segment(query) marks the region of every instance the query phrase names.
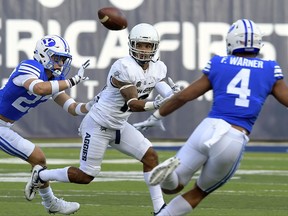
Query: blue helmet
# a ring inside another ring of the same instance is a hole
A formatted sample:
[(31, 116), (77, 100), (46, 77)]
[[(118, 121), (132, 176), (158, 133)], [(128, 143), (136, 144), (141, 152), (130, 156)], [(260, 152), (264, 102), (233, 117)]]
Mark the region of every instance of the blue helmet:
[[(66, 40), (63, 38), (59, 36), (55, 35), (48, 35), (46, 36), (45, 36), (36, 43), (36, 47), (34, 53), (34, 59), (41, 63), (44, 67), (45, 69), (49, 69), (55, 77), (61, 76), (62, 72), (65, 76), (69, 72), (72, 59), (72, 57), (70, 53), (70, 48)], [(59, 59), (63, 60), (63, 64), (61, 68), (61, 70), (55, 70), (54, 67), (55, 62), (55, 58), (61, 60)], [(54, 58), (53, 59), (50, 57), (54, 56)]]

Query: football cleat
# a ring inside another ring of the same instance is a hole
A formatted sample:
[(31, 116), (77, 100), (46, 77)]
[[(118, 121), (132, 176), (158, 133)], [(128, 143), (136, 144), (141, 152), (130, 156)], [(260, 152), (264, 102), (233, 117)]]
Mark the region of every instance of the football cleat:
[(39, 165), (35, 165), (32, 170), (32, 173), (30, 178), (26, 185), (24, 193), (25, 194), (25, 198), (29, 201), (33, 200), (36, 194), (36, 193), (43, 184), (40, 180), (39, 177), (39, 172), (44, 169), (43, 167)]
[(80, 206), (80, 204), (76, 202), (68, 202), (62, 199), (59, 199), (55, 197), (50, 204), (50, 206), (46, 206), (43, 201), (42, 204), (45, 208), (48, 213), (51, 214), (58, 214), (69, 215), (74, 213), (79, 210)]
[(154, 186), (163, 182), (169, 174), (170, 174), (177, 168), (180, 163), (180, 160), (176, 157), (171, 157), (152, 169), (151, 174), (149, 180), (149, 184), (153, 186)]

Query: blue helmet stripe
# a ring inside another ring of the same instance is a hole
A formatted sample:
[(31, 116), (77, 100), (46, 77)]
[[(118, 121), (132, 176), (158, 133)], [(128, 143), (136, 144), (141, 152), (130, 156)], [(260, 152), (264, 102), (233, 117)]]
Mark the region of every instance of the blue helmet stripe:
[(245, 20), (243, 19), (242, 21), (244, 25), (245, 31), (245, 42), (244, 46), (247, 47), (248, 37), (247, 26)]
[(253, 41), (254, 34), (254, 31), (253, 26), (251, 20), (249, 20), (249, 22), (251, 29), (251, 47), (253, 47), (253, 43), (254, 39)]

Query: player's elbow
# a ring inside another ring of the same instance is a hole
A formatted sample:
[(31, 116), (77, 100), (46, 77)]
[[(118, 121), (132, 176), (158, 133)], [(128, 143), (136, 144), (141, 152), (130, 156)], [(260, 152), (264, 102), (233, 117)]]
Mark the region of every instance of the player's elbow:
[(48, 92), (46, 88), (45, 89), (43, 85), (40, 85), (43, 83), (39, 83), (39, 84), (34, 85), (33, 89), (33, 93), (37, 94), (38, 95), (44, 96), (50, 94), (52, 93)]

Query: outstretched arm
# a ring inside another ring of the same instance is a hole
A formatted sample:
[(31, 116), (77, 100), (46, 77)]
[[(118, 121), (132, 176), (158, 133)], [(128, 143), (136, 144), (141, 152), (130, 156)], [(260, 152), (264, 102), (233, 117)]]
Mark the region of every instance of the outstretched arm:
[(23, 86), (28, 90), (33, 93), (39, 95), (46, 95), (55, 94), (62, 91), (72, 87), (89, 78), (84, 76), (84, 73), (85, 69), (90, 65), (89, 60), (87, 60), (80, 68), (75, 76), (65, 80), (58, 80), (44, 81), (40, 79), (34, 78), (28, 79), (24, 82)]
[(97, 95), (90, 101), (86, 103), (81, 103), (77, 102), (67, 94), (63, 91), (64, 92), (60, 92), (56, 97), (53, 97), (54, 101), (66, 111), (70, 113), (70, 114), (74, 116), (79, 115), (84, 115), (89, 112), (89, 111), (95, 102), (96, 104), (99, 97)]
[(140, 112), (158, 109), (160, 106), (168, 98), (155, 98), (155, 100), (153, 101), (138, 100), (138, 94), (136, 86), (130, 83), (126, 83), (118, 81), (118, 80), (113, 77), (112, 79), (113, 85), (117, 86), (119, 89), (121, 94), (125, 100), (129, 108), (132, 112)]
[(174, 95), (159, 108), (159, 114), (162, 116), (166, 116), (173, 112), (184, 105), (186, 103), (197, 98), (205, 93), (210, 90), (211, 90), (212, 87), (208, 78), (206, 75), (202, 75), (199, 79), (189, 85), (189, 86), (178, 93)]
[(165, 130), (165, 127), (163, 126), (162, 119), (163, 117), (168, 115), (182, 106), (187, 102), (193, 100), (202, 95), (208, 91), (212, 88), (209, 80), (207, 76), (203, 74), (203, 76), (188, 86), (188, 87), (177, 93), (168, 100), (146, 120), (145, 121), (133, 124), (138, 130), (146, 130), (152, 127), (159, 127), (163, 130)]
[(288, 87), (284, 80), (282, 79), (280, 80), (278, 80), (273, 87), (272, 91), (272, 95), (282, 104), (287, 107), (288, 107)]

